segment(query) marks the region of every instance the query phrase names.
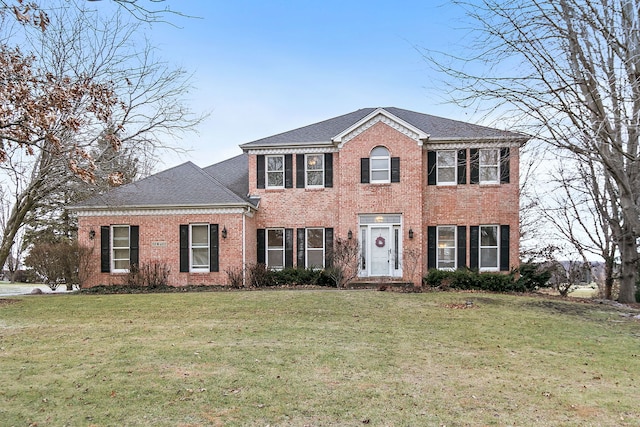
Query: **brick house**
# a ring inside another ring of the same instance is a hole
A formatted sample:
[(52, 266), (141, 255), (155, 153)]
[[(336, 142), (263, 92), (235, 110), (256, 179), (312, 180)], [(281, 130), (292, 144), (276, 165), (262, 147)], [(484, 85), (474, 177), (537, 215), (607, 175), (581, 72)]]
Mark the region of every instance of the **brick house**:
[(89, 251), (89, 268), (82, 286), (119, 283), (131, 264), (161, 263), (170, 267), (170, 283), (179, 287), (189, 284), (226, 284), (228, 271), (262, 262), (271, 268), (328, 266), (335, 238), (357, 239), (361, 252), (359, 277), (363, 280), (414, 280), (404, 268), (408, 253), (417, 258), (417, 278), (432, 268), (451, 269), (466, 267), (483, 271), (507, 271), (519, 263), (519, 150), (528, 138), (522, 134), (480, 126), (396, 108), (365, 108), (311, 125), (241, 145), (243, 154), (204, 168), (188, 162), (92, 198), (73, 207), (79, 218), (79, 243)]

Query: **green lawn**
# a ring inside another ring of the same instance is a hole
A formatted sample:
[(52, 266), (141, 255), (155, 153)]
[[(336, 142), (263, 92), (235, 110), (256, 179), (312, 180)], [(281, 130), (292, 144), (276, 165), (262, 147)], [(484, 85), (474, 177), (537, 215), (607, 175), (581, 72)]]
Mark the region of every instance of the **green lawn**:
[(53, 295), (13, 298), (0, 301), (0, 418), (3, 426), (329, 426), (428, 426), (491, 425), (640, 426), (640, 323), (607, 306), (530, 297), (463, 293), (434, 293), (412, 294), (369, 291), (310, 290), (128, 295)]

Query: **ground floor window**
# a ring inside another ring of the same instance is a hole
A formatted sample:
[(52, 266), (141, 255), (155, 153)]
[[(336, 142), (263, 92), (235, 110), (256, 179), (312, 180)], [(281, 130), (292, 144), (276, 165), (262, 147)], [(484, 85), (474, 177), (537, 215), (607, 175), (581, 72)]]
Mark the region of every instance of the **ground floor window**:
[(325, 250), (324, 246), (325, 238), (325, 232), (324, 228), (306, 228), (306, 268), (325, 268)]
[(111, 271), (116, 272), (127, 272), (131, 264), (130, 255), (130, 229), (129, 225), (113, 225), (111, 229), (112, 241), (111, 240), (112, 252), (112, 262)]
[(437, 226), (437, 269), (450, 269), (452, 270), (456, 268), (456, 226)]
[(190, 224), (190, 270), (195, 272), (200, 271), (209, 271), (210, 250), (209, 241), (209, 224)]
[(499, 227), (496, 225), (484, 225), (480, 227), (480, 241), (479, 254), (480, 258), (479, 262), (481, 270), (485, 270), (489, 271), (494, 270), (498, 270), (499, 266)]
[(266, 263), (267, 267), (275, 269), (280, 269), (284, 268), (285, 244), (284, 233), (284, 229), (280, 228), (276, 229), (267, 229), (267, 252)]

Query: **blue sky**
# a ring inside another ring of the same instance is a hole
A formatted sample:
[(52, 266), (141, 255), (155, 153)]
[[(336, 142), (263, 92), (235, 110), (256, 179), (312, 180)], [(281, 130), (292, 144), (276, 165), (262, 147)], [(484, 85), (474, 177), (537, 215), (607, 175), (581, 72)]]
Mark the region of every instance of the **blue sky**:
[(186, 1), (169, 0), (164, 4), (196, 19), (170, 17), (175, 26), (155, 24), (147, 35), (162, 57), (192, 73), (195, 90), (188, 98), (192, 110), (211, 115), (199, 128), (199, 134), (180, 141), (181, 146), (192, 151), (181, 157), (167, 156), (164, 167), (190, 160), (202, 167), (241, 153), (237, 145), (367, 107), (393, 106), (466, 121), (474, 121), (468, 113), (443, 102), (444, 92), (439, 84), (440, 77), (424, 62), (418, 48), (452, 51), (465, 35), (465, 16), (463, 10), (444, 1), (343, 1), (329, 0), (319, 2), (297, 1)]

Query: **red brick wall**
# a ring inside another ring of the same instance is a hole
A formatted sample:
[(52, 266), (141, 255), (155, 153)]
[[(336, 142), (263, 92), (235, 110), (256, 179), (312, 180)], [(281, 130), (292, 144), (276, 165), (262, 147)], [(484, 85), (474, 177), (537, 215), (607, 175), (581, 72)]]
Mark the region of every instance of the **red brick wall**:
[[(186, 214), (156, 215), (146, 215), (86, 216), (79, 217), (79, 244), (88, 251), (90, 257), (89, 270), (82, 281), (82, 287), (89, 287), (99, 285), (122, 284), (127, 274), (100, 273), (100, 227), (106, 225), (114, 225), (118, 224), (139, 226), (139, 259), (141, 264), (158, 263), (166, 264), (170, 268), (169, 284), (175, 286), (207, 284), (227, 284), (227, 269), (242, 267), (242, 214), (217, 214), (213, 215), (201, 214), (190, 215)], [(179, 224), (202, 223), (219, 224), (219, 272), (203, 273), (180, 273), (179, 268)], [(223, 239), (221, 233), (224, 226), (227, 230), (227, 238)], [(89, 237), (89, 230), (94, 230), (96, 234), (92, 241)], [(153, 245), (152, 242), (163, 242), (161, 246)]]

